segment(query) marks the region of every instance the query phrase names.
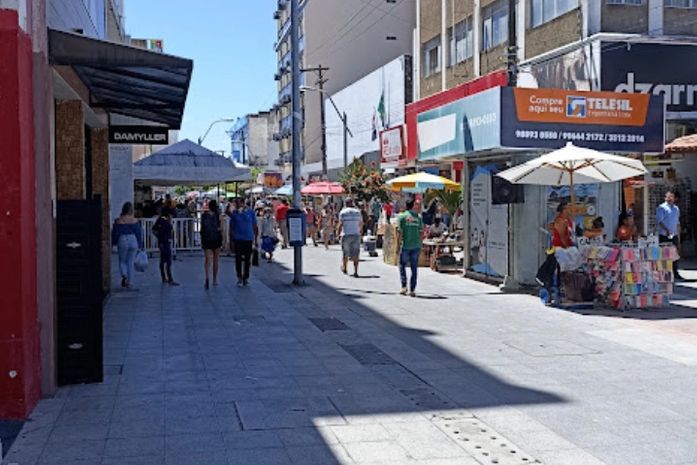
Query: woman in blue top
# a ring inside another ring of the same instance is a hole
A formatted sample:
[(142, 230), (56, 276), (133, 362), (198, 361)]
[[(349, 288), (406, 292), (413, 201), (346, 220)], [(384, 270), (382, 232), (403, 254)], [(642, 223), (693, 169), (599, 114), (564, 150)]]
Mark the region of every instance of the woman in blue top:
[(143, 238), (142, 229), (140, 224), (133, 214), (133, 206), (131, 202), (125, 202), (122, 208), (121, 214), (114, 222), (112, 230), (112, 246), (117, 246), (119, 258), (119, 269), (122, 277), (121, 286), (125, 288), (130, 287), (132, 279), (134, 262), (137, 251), (143, 248)]

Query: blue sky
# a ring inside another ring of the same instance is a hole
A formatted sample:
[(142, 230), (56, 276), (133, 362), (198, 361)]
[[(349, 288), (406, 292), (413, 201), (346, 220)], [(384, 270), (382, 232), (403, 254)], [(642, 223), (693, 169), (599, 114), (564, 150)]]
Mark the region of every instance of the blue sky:
[[(276, 84), (273, 78), (277, 64), (273, 47), (276, 31), (276, 25), (272, 17), (276, 2), (272, 0), (208, 0), (197, 2), (182, 0), (125, 0), (126, 30), (133, 38), (155, 38), (164, 40), (165, 53), (194, 59), (194, 71), (188, 97), (180, 139), (188, 138), (194, 141), (205, 132), (211, 122), (219, 118), (235, 117), (269, 108), (277, 99)], [(225, 132), (230, 123), (218, 123), (202, 144), (211, 149), (230, 151), (229, 139)]]

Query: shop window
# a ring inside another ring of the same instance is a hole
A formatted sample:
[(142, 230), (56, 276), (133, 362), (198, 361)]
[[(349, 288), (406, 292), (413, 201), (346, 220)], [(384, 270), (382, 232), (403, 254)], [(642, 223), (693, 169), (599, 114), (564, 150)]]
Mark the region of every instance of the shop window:
[(483, 50), (488, 50), (497, 46), (508, 40), (508, 8), (506, 0), (499, 0), (499, 1), (484, 8), (482, 16), (483, 20), (482, 29), (482, 46)]
[(665, 7), (682, 8), (688, 8), (693, 9), (697, 8), (697, 0), (665, 0)]
[(427, 77), (433, 74), (440, 72), (441, 68), (440, 58), (441, 54), (441, 42), (440, 35), (430, 40), (423, 45), (423, 69), (424, 77)]
[(454, 25), (454, 28), (450, 28), (449, 33), (449, 67), (459, 63), (460, 63), (473, 56), (473, 40), (472, 17), (470, 17)]
[(531, 0), (531, 26), (536, 27), (541, 25), (567, 13), (579, 7), (579, 0)]

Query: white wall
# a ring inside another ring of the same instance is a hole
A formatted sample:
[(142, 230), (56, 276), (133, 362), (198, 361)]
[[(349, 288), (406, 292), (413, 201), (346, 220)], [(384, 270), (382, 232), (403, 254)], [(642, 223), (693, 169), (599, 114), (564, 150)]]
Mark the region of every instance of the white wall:
[[(372, 141), (372, 120), (380, 101), (381, 96), (384, 91), (386, 115), (389, 127), (393, 127), (404, 123), (405, 91), (405, 57), (402, 56), (365, 76), (332, 96), (339, 110), (347, 114), (348, 125), (354, 135), (348, 138), (348, 164), (354, 158), (368, 152), (379, 150), (379, 138)], [(326, 98), (325, 106), (327, 129), (327, 156), (329, 169), (343, 167), (343, 126), (340, 118), (330, 101)], [(378, 136), (381, 128), (379, 117), (377, 122)]]
[(133, 202), (134, 197), (132, 147), (131, 145), (109, 145), (109, 190), (111, 217), (111, 222), (120, 215), (121, 209), (123, 204), (128, 201)]
[[(325, 75), (327, 82), (324, 90), (329, 94), (334, 94), (372, 71), (402, 55), (412, 53), (413, 31), (416, 25), (416, 8), (414, 0), (401, 0), (395, 4), (379, 1), (314, 0), (306, 3), (304, 11), (305, 38), (304, 67), (314, 67), (320, 65), (331, 68)], [(320, 95), (314, 91), (305, 94), (305, 163), (321, 161)], [(306, 85), (315, 86), (316, 75), (309, 72), (306, 76)], [(386, 36), (394, 36), (396, 40), (386, 40)]]

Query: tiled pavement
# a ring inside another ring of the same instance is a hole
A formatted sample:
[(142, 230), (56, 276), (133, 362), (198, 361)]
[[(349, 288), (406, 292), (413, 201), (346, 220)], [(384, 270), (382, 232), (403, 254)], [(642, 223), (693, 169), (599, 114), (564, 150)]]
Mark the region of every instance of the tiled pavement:
[(339, 252), (307, 248), (305, 258), (308, 286), (289, 287), (291, 251), (279, 251), (279, 263), (255, 268), (250, 288), (234, 288), (231, 259), (222, 260), (222, 286), (203, 291), (200, 257), (191, 256), (175, 263), (175, 275), (184, 285), (175, 289), (159, 285), (154, 268), (141, 277), (139, 292), (115, 290), (105, 311), (105, 383), (64, 388), (54, 399), (42, 400), (5, 460), (22, 465), (251, 464), (526, 464), (538, 460), (548, 464), (697, 464), (697, 339), (691, 311), (629, 314), (620, 319), (597, 312), (586, 316), (542, 307), (534, 297), (499, 294), (495, 288), (453, 276), (438, 275), (422, 269), (419, 299), (396, 295), (396, 269), (366, 257), (360, 280), (338, 273)]

